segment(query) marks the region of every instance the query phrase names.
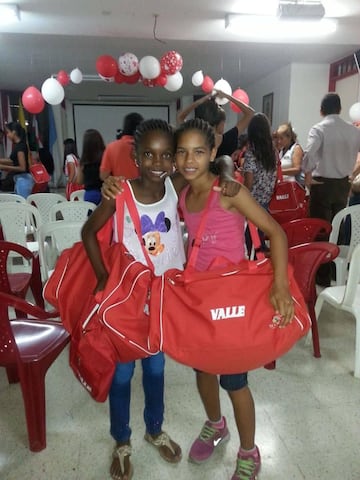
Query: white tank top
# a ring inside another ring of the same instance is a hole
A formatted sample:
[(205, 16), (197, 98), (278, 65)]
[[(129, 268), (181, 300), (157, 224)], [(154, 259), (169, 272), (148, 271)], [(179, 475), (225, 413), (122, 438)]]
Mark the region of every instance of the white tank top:
[[(156, 275), (161, 275), (167, 270), (171, 268), (183, 269), (185, 261), (185, 255), (181, 228), (177, 209), (178, 199), (177, 194), (170, 178), (165, 178), (165, 194), (161, 200), (152, 204), (144, 204), (137, 201), (133, 193), (130, 183), (128, 182), (140, 219), (142, 236), (145, 247), (154, 266)], [(142, 248), (140, 244), (127, 208), (125, 205), (124, 220), (124, 244), (130, 253), (138, 260), (147, 265)], [(118, 241), (117, 237), (116, 218), (114, 215), (114, 220), (115, 224), (114, 229), (116, 233), (114, 240)]]

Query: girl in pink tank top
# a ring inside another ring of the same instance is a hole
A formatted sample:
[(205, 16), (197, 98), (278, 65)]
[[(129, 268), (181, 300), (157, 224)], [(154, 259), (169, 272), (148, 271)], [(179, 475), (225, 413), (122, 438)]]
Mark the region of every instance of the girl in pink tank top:
[[(281, 228), (272, 218), (253, 198), (247, 189), (242, 186), (236, 196), (226, 197), (219, 192), (209, 210), (206, 226), (201, 241), (196, 267), (199, 271), (211, 268), (211, 263), (221, 257), (234, 262), (241, 260), (244, 255), (244, 216), (264, 232), (270, 240), (270, 249), (274, 272), (274, 279), (270, 299), (275, 311), (279, 311), (284, 326), (291, 321), (294, 313), (293, 303), (288, 284), (287, 269), (287, 243), (285, 235)], [(214, 182), (215, 177), (210, 171), (209, 167), (216, 154), (214, 130), (207, 123), (197, 118), (184, 123), (177, 130), (175, 136), (176, 150), (175, 159), (178, 170), (189, 183), (189, 187), (181, 192), (180, 205), (189, 235), (189, 251), (196, 235), (201, 217)], [(254, 402), (247, 381), (247, 372), (234, 375), (220, 375), (220, 384), (228, 393), (232, 403), (240, 440), (240, 446), (236, 461), (235, 471), (230, 480), (248, 479), (254, 480), (260, 468), (260, 452), (255, 443), (255, 411)], [(207, 417), (199, 436), (194, 440), (189, 453), (189, 458), (196, 463), (202, 463), (210, 457), (217, 445), (230, 438), (225, 417), (221, 413), (218, 376), (198, 371), (196, 375), (198, 389)]]

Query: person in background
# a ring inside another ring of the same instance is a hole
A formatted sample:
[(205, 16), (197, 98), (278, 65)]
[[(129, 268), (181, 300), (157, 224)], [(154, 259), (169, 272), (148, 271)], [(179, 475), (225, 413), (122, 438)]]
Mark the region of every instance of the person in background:
[(127, 179), (136, 178), (139, 174), (139, 170), (135, 163), (134, 150), (134, 141), (133, 137), (136, 129), (143, 120), (143, 118), (140, 114), (133, 112), (125, 116), (123, 128), (121, 137), (107, 146), (104, 152), (100, 167), (100, 176), (101, 180), (105, 180), (110, 175), (117, 177), (121, 176)]
[(33, 179), (29, 171), (29, 152), (26, 141), (26, 133), (24, 128), (17, 122), (11, 122), (5, 125), (7, 138), (13, 142), (13, 148), (9, 158), (0, 158), (0, 170), (6, 172), (6, 177), (1, 182), (1, 190), (6, 191), (14, 191), (25, 198), (31, 193), (34, 183)]
[(103, 153), (105, 149), (105, 144), (103, 138), (98, 130), (94, 129), (89, 129), (85, 131), (83, 138), (83, 148), (80, 160), (80, 166), (77, 179), (78, 183), (83, 184), (85, 189), (84, 200), (95, 203), (97, 205), (101, 202), (101, 191), (102, 181), (100, 178), (100, 166)]
[(5, 146), (4, 141), (5, 137), (4, 130), (0, 128), (0, 158), (4, 158), (6, 157), (5, 150)]
[[(231, 156), (238, 147), (238, 137), (247, 127), (255, 112), (252, 108), (234, 97), (219, 90), (215, 90), (215, 94), (211, 93), (202, 97), (178, 113), (177, 118), (177, 124), (183, 123), (191, 112), (195, 111), (195, 117), (200, 118), (208, 122), (215, 130), (217, 150), (217, 156), (227, 155)], [(226, 98), (242, 110), (243, 114), (239, 118), (236, 125), (224, 133), (226, 118), (225, 110), (215, 102), (215, 97)]]
[(69, 201), (72, 192), (78, 190), (83, 189), (83, 185), (79, 184), (77, 180), (79, 169), (79, 159), (75, 140), (71, 138), (64, 139), (64, 172), (67, 178), (66, 191), (66, 197)]
[[(271, 255), (274, 271), (274, 279), (270, 299), (275, 311), (280, 313), (284, 327), (293, 319), (294, 307), (289, 288), (287, 273), (287, 244), (285, 234), (281, 228), (264, 209), (260, 206), (242, 185), (239, 192), (233, 197), (224, 196), (221, 192), (216, 195), (209, 208), (207, 221), (195, 267), (197, 271), (211, 271), (211, 264), (220, 257), (225, 261), (240, 262), (244, 257), (244, 216), (265, 232), (270, 240)], [(215, 375), (196, 370), (196, 382), (206, 416), (206, 420), (199, 435), (190, 448), (189, 459), (195, 463), (201, 464), (209, 459), (220, 444), (228, 440), (230, 436), (226, 420), (221, 411), (219, 384), (228, 394), (232, 404), (240, 444), (236, 459), (236, 468), (230, 480), (255, 480), (260, 469), (261, 462), (259, 449), (255, 443), (255, 410), (254, 401), (248, 385), (247, 372), (229, 375)], [(196, 118), (186, 122), (178, 128), (175, 134), (176, 153), (175, 158), (178, 171), (190, 183), (180, 194), (179, 202), (189, 234), (188, 253), (189, 257), (215, 178), (210, 169), (210, 163), (214, 161), (216, 153), (215, 138), (213, 130), (208, 123)], [(205, 473), (204, 478), (209, 478)]]
[[(353, 172), (360, 146), (360, 129), (346, 122), (340, 118), (341, 106), (341, 99), (337, 93), (327, 93), (321, 101), (320, 112), (324, 119), (310, 129), (306, 146), (304, 150), (303, 169), (305, 176), (305, 182), (310, 191), (309, 216), (313, 218), (321, 218), (331, 223), (335, 215), (347, 205), (350, 188), (349, 178)], [(331, 285), (331, 264), (324, 264), (319, 268), (316, 281), (319, 285), (327, 287)]]
[(291, 123), (289, 122), (279, 126), (276, 133), (277, 143), (279, 151), (279, 156), (281, 163), (281, 168), (284, 180), (293, 181), (295, 180), (304, 185), (304, 176), (301, 171), (303, 155), (303, 149), (297, 141), (297, 136), (292, 127)]

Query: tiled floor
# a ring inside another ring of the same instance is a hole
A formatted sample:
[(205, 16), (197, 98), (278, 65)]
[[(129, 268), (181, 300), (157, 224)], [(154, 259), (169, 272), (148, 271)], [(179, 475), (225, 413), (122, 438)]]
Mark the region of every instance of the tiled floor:
[[(257, 415), (257, 442), (261, 450), (263, 463), (259, 480), (360, 480), (360, 380), (353, 377), (355, 323), (351, 317), (338, 316), (330, 307), (323, 309), (319, 324), (321, 337), (322, 359), (314, 359), (310, 346), (305, 346), (303, 339), (283, 358), (278, 361), (276, 371), (260, 369), (250, 374), (250, 383), (256, 403)], [(75, 379), (67, 366), (67, 351), (65, 351), (49, 371), (47, 377), (47, 448), (39, 453), (31, 453), (28, 448), (21, 393), (18, 385), (8, 386), (4, 369), (0, 369), (0, 479), (5, 480), (99, 480), (110, 478), (108, 472), (113, 442), (108, 433), (108, 405), (94, 402)], [(201, 466), (187, 462), (187, 453), (192, 441), (202, 425), (204, 416), (195, 387), (193, 371), (168, 359), (166, 373), (166, 418), (164, 427), (183, 447), (183, 459), (178, 465), (165, 463), (154, 449), (143, 440), (144, 428), (142, 418), (143, 402), (139, 367), (133, 381), (133, 394), (132, 411), (134, 480), (213, 480), (226, 480), (231, 478), (238, 446), (238, 440), (228, 397), (223, 393), (223, 412), (227, 417), (232, 436), (229, 442), (221, 447), (207, 463)]]

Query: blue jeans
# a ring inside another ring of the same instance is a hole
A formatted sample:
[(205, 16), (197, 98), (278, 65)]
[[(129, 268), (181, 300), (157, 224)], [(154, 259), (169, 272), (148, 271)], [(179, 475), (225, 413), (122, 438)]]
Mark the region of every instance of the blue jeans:
[[(164, 355), (161, 351), (159, 354), (145, 358), (141, 360), (143, 372), (143, 376), (142, 380), (145, 400), (144, 417), (147, 432), (151, 435), (160, 434), (162, 426), (164, 413), (164, 368), (165, 362)], [(118, 363), (115, 372), (109, 394), (110, 412), (110, 432), (116, 442), (125, 442), (129, 440), (131, 436), (131, 429), (129, 425), (130, 415), (131, 381), (135, 367), (135, 362)]]

